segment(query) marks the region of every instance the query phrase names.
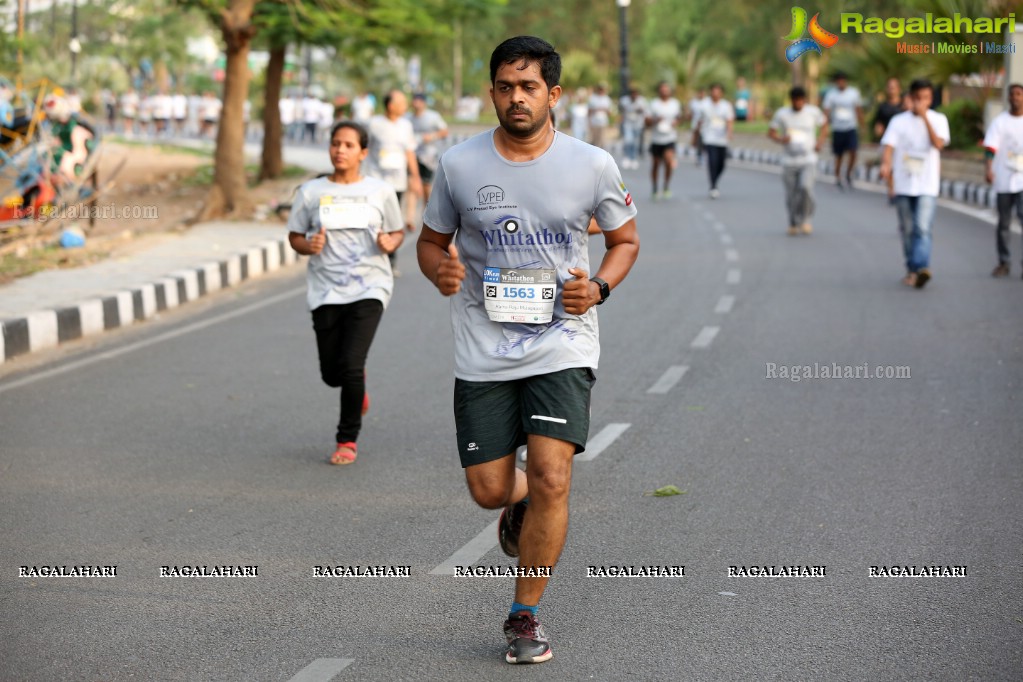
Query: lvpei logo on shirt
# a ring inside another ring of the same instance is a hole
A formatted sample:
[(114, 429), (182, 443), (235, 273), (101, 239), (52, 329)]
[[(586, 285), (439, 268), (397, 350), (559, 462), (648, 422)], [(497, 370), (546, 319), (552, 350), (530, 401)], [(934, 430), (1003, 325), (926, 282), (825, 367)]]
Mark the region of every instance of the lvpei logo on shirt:
[(480, 206), (496, 205), (504, 201), (505, 191), (497, 185), (487, 185), (477, 190), (478, 201)]
[[(838, 42), (838, 36), (824, 29), (819, 22), (819, 11), (808, 23), (807, 19), (808, 15), (804, 8), (794, 6), (791, 10), (792, 16), (792, 27), (790, 33), (783, 39), (794, 42), (785, 50), (786, 59), (791, 63), (809, 51), (813, 51), (820, 55), (822, 54), (822, 48), (830, 48)], [(809, 38), (802, 37), (809, 31)]]

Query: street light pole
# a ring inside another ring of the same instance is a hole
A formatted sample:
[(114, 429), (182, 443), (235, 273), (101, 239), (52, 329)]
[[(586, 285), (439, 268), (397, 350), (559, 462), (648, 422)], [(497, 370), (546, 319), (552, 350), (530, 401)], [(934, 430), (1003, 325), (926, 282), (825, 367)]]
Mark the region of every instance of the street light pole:
[(624, 97), (629, 91), (629, 86), (630, 76), (628, 62), (628, 39), (627, 16), (627, 10), (632, 0), (615, 0), (619, 9), (620, 27), (620, 97)]

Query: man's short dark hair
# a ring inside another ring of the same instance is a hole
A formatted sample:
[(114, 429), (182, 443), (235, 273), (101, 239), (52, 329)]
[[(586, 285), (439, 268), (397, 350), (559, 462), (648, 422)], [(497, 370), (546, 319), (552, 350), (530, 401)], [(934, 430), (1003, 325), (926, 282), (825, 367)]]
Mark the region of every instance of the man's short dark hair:
[(561, 72), (561, 57), (552, 45), (543, 39), (532, 36), (518, 36), (504, 41), (493, 51), (490, 62), (490, 74), (491, 84), (495, 82), (497, 70), (503, 65), (516, 63), (524, 60), (526, 67), (536, 62), (543, 78), (549, 89), (559, 84)]
[(844, 80), (848, 80), (848, 77), (846, 73), (842, 71), (836, 71), (832, 78), (833, 81)]
[(804, 87), (799, 86), (795, 86), (790, 89), (789, 93), (790, 99), (805, 98), (807, 97), (807, 93)]
[(1011, 93), (1012, 90), (1017, 89), (1023, 90), (1023, 84), (1017, 83), (1013, 83), (1009, 85), (1007, 89), (1007, 93)]
[(928, 89), (933, 93), (934, 87), (931, 81), (925, 78), (919, 78), (921, 79), (916, 79), (911, 82), (909, 87), (909, 91), (911, 95), (916, 93), (921, 90)]

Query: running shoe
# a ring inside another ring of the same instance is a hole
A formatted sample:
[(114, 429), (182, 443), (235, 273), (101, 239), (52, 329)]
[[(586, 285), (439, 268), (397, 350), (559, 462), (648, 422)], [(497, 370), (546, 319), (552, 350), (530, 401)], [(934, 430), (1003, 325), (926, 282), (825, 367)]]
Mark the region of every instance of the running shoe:
[(813, 230), (812, 225), (808, 222), (802, 223), (801, 229), (802, 233), (807, 235), (811, 234)]
[(908, 272), (902, 280), (903, 284), (909, 287), (915, 287), (917, 279), (917, 273), (913, 272)]
[(992, 272), (992, 276), (996, 278), (1007, 277), (1010, 273), (1010, 267), (1008, 263), (1000, 263)]
[(792, 226), (788, 228), (787, 233), (788, 236), (796, 236), (800, 234), (800, 230), (797, 226)]
[(915, 284), (916, 289), (922, 289), (927, 283), (931, 278), (931, 272), (926, 268), (921, 268), (917, 273)]
[(523, 500), (503, 510), (499, 520), (498, 531), (499, 543), (503, 552), (510, 557), (519, 557), (519, 538), (528, 503)]
[(549, 642), (541, 626), (535, 616), (526, 611), (510, 615), (504, 624), (504, 630), (508, 643), (505, 659), (509, 664), (538, 663), (550, 660), (553, 655)]
[(672, 195), (671, 190), (669, 189), (665, 189), (662, 193), (661, 195), (663, 200), (666, 200), (671, 199)]
[(710, 198), (715, 199), (719, 198), (720, 194), (719, 190), (715, 188), (714, 188), (710, 190)]
[(331, 455), (330, 463), (334, 465), (346, 465), (354, 463), (357, 457), (357, 446), (355, 442), (345, 442), (343, 443), (338, 443), (335, 452)]

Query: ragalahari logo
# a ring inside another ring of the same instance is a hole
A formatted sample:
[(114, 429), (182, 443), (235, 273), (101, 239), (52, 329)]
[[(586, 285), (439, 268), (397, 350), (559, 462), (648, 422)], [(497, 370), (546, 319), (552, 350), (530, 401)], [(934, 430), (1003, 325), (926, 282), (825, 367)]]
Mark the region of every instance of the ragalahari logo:
[[(794, 6), (791, 10), (792, 14), (792, 31), (783, 39), (794, 42), (787, 48), (785, 53), (787, 60), (791, 63), (807, 52), (815, 51), (818, 55), (822, 54), (822, 48), (830, 48), (838, 42), (838, 36), (822, 28), (819, 22), (819, 13), (815, 14), (811, 20), (807, 21), (808, 14), (803, 8)], [(803, 34), (809, 31), (810, 38), (803, 38)]]

